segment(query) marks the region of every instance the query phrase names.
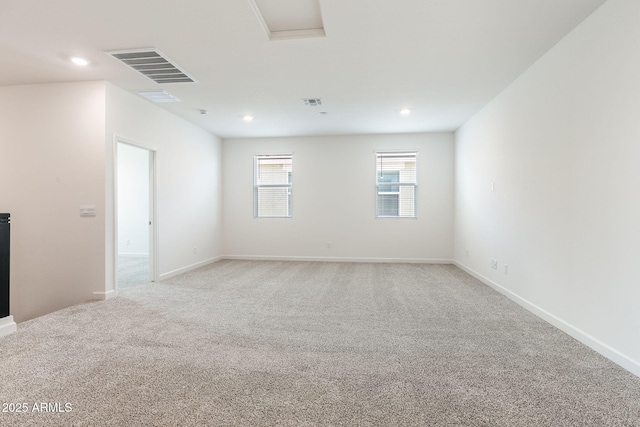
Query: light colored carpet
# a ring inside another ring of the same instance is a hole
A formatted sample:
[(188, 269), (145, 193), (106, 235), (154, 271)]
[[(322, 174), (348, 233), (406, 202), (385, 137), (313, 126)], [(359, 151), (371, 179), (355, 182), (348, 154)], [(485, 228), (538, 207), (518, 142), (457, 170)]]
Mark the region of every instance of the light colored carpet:
[[(111, 300), (78, 305), (19, 325), (17, 333), (0, 339), (0, 402), (28, 403), (28, 413), (0, 413), (0, 426), (46, 425), (113, 426), (156, 425), (257, 426), (640, 426), (640, 379), (597, 354), (451, 265), (222, 261), (164, 282), (143, 284), (123, 290), (123, 294)], [(32, 412), (34, 402), (71, 404), (71, 412), (50, 413)]]
[(118, 289), (121, 290), (125, 287), (129, 287), (133, 285), (146, 283), (150, 282), (149, 260), (149, 256), (121, 256), (118, 257)]

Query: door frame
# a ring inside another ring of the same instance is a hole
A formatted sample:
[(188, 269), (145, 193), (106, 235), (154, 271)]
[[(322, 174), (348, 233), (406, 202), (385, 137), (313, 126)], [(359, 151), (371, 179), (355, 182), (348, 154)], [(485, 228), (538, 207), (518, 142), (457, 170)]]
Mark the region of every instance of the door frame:
[(158, 149), (139, 142), (118, 135), (114, 135), (113, 140), (113, 156), (114, 198), (113, 202), (114, 210), (114, 243), (113, 247), (114, 265), (114, 279), (116, 294), (118, 294), (118, 185), (118, 144), (124, 144), (145, 150), (149, 153), (149, 219), (151, 222), (149, 229), (149, 268), (151, 281), (157, 282), (159, 279), (158, 222), (157, 190), (158, 162)]

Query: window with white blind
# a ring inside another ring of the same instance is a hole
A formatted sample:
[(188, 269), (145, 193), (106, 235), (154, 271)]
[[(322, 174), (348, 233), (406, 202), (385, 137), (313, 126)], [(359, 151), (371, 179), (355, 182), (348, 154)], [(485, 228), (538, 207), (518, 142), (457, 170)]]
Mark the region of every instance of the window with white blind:
[(400, 217), (413, 218), (417, 217), (416, 208), (417, 178), (417, 152), (377, 152), (376, 157), (376, 217)]
[(292, 216), (291, 204), (292, 182), (292, 155), (263, 155), (255, 156), (254, 171), (254, 218), (287, 218)]

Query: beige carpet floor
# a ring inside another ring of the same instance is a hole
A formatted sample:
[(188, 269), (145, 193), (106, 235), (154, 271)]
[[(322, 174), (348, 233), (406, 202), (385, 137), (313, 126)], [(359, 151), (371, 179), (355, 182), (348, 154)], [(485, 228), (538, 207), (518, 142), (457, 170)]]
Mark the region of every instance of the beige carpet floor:
[(150, 281), (149, 261), (149, 256), (124, 256), (120, 255), (118, 258), (118, 286), (121, 288), (129, 287), (137, 284), (146, 283)]
[[(78, 305), (19, 325), (17, 333), (0, 339), (0, 402), (13, 412), (0, 412), (0, 426), (111, 426), (640, 426), (640, 380), (451, 265), (222, 261), (164, 282), (134, 285), (112, 300)], [(25, 412), (15, 413), (15, 407), (24, 403)]]

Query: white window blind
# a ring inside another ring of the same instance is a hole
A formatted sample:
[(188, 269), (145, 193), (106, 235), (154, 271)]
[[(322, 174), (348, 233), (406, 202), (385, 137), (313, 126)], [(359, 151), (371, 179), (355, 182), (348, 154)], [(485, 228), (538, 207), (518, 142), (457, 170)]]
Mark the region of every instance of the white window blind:
[(291, 217), (292, 169), (292, 155), (263, 155), (255, 156), (254, 175), (254, 217), (259, 218), (284, 218)]
[(377, 152), (376, 157), (376, 217), (399, 217), (416, 218), (417, 169), (417, 152)]

